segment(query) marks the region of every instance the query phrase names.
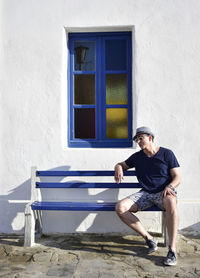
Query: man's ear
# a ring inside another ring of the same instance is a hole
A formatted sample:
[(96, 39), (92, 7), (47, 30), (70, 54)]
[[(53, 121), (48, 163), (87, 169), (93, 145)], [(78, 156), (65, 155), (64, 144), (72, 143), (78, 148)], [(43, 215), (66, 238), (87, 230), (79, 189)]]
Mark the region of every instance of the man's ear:
[(154, 142), (153, 141), (153, 136), (151, 135), (149, 135), (150, 141)]

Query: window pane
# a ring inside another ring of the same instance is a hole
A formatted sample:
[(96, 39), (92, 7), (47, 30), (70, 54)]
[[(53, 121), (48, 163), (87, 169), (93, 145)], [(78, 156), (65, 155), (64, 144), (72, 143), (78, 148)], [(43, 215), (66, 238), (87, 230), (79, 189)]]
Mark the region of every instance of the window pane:
[(95, 109), (93, 108), (76, 108), (75, 111), (75, 138), (86, 139), (91, 138), (95, 138)]
[(126, 70), (126, 40), (107, 40), (106, 43), (106, 70)]
[(83, 74), (85, 75), (74, 75), (74, 95), (75, 93), (74, 99), (74, 103), (77, 104), (95, 104), (95, 75), (87, 75)]
[(74, 44), (74, 66), (75, 70), (88, 71), (94, 71), (95, 69), (95, 42), (89, 41), (75, 41)]
[(128, 116), (127, 109), (125, 108), (109, 108), (107, 109), (106, 110), (106, 137), (110, 139), (123, 139), (128, 138)]
[(127, 75), (125, 74), (107, 74), (106, 77), (106, 104), (127, 104)]

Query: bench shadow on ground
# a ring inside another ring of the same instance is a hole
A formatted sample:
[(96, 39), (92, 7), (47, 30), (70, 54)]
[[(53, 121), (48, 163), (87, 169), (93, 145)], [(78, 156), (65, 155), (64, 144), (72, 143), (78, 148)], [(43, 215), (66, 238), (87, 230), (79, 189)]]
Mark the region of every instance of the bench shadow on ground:
[(37, 242), (48, 247), (58, 248), (70, 252), (76, 251), (88, 253), (95, 253), (101, 256), (116, 257), (125, 257), (130, 256), (137, 259), (138, 258), (146, 259), (152, 262), (158, 266), (163, 266), (163, 260), (166, 254), (167, 250), (164, 245), (161, 238), (158, 240), (162, 241), (158, 245), (159, 249), (164, 248), (166, 249), (166, 252), (164, 252), (164, 256), (159, 252), (155, 252), (151, 254), (148, 254), (148, 248), (145, 244), (144, 240), (139, 236), (134, 236), (134, 238), (127, 236), (114, 235), (109, 236), (105, 235), (89, 234), (78, 234), (74, 235), (68, 235), (60, 237), (58, 236), (44, 236)]
[(6, 234), (1, 234), (0, 237), (0, 244), (6, 245), (17, 246), (23, 246), (24, 242), (24, 235), (20, 235)]

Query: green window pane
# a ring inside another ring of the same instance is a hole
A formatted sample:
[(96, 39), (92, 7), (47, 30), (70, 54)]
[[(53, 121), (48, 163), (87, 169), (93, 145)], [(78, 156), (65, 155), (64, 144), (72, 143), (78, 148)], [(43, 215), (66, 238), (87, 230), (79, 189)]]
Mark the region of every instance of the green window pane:
[(74, 99), (74, 103), (77, 104), (95, 104), (95, 75), (87, 75), (83, 74), (85, 75), (75, 75), (74, 78), (74, 95), (75, 93)]
[(125, 74), (107, 74), (106, 77), (106, 104), (127, 104), (127, 75)]
[(124, 139), (128, 138), (128, 110), (125, 108), (110, 108), (106, 109), (106, 137), (109, 139)]
[(93, 108), (77, 108), (76, 107), (74, 116), (75, 118), (75, 138), (86, 139), (90, 139), (95, 138), (95, 109)]
[(95, 42), (91, 41), (75, 41), (74, 44), (74, 69), (77, 71), (95, 71)]

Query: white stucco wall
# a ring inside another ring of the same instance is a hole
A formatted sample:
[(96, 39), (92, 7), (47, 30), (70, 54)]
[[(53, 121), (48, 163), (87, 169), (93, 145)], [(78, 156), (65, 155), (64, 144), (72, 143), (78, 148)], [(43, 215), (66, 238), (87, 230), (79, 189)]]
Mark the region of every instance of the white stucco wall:
[[(35, 165), (40, 169), (113, 169), (114, 164), (125, 159), (137, 149), (69, 149), (67, 145), (67, 31), (90, 31), (133, 30), (133, 107), (134, 111), (133, 128), (142, 125), (147, 125), (156, 131), (156, 143), (165, 147), (171, 148), (175, 153), (181, 165), (182, 181), (178, 192), (179, 196), (180, 226), (181, 232), (194, 233), (200, 233), (200, 192), (199, 188), (200, 172), (200, 143), (198, 136), (200, 129), (199, 111), (200, 103), (199, 91), (200, 87), (200, 55), (199, 51), (200, 47), (200, 0), (103, 0), (99, 1), (79, 0), (1, 0), (0, 33), (1, 42), (0, 49), (0, 60), (1, 100), (0, 104), (1, 120), (1, 144), (0, 167), (1, 171), (0, 200), (0, 233), (23, 233), (24, 222), (23, 213), (25, 204), (30, 198), (30, 166)], [(108, 215), (102, 213), (98, 215), (83, 213), (79, 215), (73, 213), (61, 215), (61, 222), (57, 213), (45, 216), (46, 232), (58, 231), (62, 232), (83, 231), (102, 232), (123, 231), (127, 230), (113, 214), (109, 213), (109, 221), (113, 220), (112, 225), (108, 225)], [(154, 227), (155, 223), (149, 223), (148, 216), (143, 216), (144, 224), (148, 227)], [(68, 225), (73, 220), (74, 226)]]

